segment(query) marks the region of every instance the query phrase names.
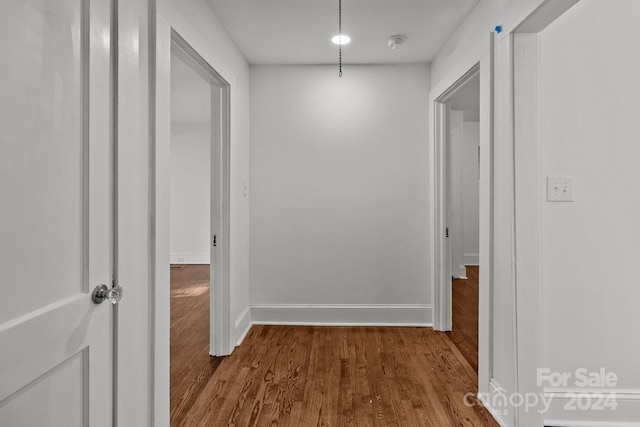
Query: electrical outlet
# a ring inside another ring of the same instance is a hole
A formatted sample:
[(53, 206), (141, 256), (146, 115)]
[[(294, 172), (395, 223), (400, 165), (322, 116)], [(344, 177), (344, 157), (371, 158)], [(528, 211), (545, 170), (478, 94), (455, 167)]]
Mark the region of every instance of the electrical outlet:
[(573, 202), (574, 192), (573, 177), (569, 177), (547, 176), (547, 201), (552, 202)]

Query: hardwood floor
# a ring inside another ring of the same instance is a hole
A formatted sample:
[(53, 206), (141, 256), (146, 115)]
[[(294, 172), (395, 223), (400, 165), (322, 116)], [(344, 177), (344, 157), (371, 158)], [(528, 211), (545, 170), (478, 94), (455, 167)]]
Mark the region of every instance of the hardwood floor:
[(185, 417), (223, 359), (209, 356), (209, 265), (174, 265), (170, 270), (171, 289), (170, 358), (170, 415), (171, 425), (178, 425)]
[(464, 357), (475, 371), (477, 374), (478, 368), (478, 323), (479, 279), (479, 267), (475, 266), (466, 266), (467, 279), (453, 279), (452, 292), (452, 319), (453, 323), (452, 327), (452, 331), (448, 333), (450, 339), (458, 348)]
[[(230, 356), (221, 359), (208, 356), (208, 312), (206, 308), (206, 329), (202, 325), (203, 315), (195, 312), (204, 308), (194, 300), (199, 296), (179, 296), (199, 293), (172, 282), (171, 419), (172, 426), (344, 426), (498, 426), (486, 410), (473, 398), (477, 405), (471, 407), (464, 405), (464, 395), (477, 391), (477, 375), (447, 335), (428, 328), (374, 327), (333, 327), (253, 326), (241, 346)], [(184, 271), (172, 271), (172, 278), (188, 280), (193, 288), (200, 289), (203, 273), (191, 273), (188, 266)], [(174, 333), (190, 335), (188, 339), (174, 337)], [(195, 338), (202, 331), (204, 338)], [(187, 320), (200, 316), (198, 321)]]

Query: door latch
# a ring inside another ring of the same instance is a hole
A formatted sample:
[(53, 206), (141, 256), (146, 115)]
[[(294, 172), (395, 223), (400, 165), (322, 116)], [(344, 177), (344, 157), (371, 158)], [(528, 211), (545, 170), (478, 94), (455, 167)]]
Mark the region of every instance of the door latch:
[(217, 246), (217, 237), (218, 236), (214, 235), (212, 237), (212, 246), (215, 247)]

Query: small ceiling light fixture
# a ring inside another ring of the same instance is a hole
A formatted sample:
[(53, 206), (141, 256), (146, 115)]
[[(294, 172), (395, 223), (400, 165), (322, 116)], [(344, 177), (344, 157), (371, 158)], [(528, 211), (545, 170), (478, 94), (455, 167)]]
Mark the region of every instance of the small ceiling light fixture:
[(345, 35), (337, 35), (333, 37), (332, 37), (331, 41), (335, 44), (340, 45), (348, 44), (351, 40), (349, 36)]
[(388, 47), (391, 49), (395, 49), (402, 46), (406, 40), (406, 37), (402, 35), (394, 35), (390, 37), (389, 37), (387, 41)]

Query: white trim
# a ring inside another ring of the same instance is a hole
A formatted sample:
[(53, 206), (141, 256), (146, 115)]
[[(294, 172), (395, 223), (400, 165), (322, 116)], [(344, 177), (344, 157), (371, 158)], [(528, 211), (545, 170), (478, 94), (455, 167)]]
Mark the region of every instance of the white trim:
[(557, 427), (640, 427), (640, 422), (608, 422), (604, 421), (600, 422), (584, 421), (564, 421), (551, 419), (547, 420), (545, 418), (545, 425)]
[[(522, 395), (531, 393), (539, 395), (542, 391), (535, 375), (542, 361), (541, 293), (542, 262), (541, 249), (541, 203), (543, 191), (540, 168), (541, 148), (539, 138), (539, 33), (574, 5), (579, 0), (547, 0), (522, 21), (510, 35), (511, 48), (509, 61), (510, 81), (505, 83), (511, 85), (512, 125), (513, 175), (513, 199), (514, 217), (513, 252), (515, 257), (514, 280), (514, 314), (515, 390)], [(536, 411), (526, 411), (524, 407), (516, 407), (516, 426), (541, 425), (543, 416)]]
[[(450, 204), (448, 187), (450, 179), (446, 176), (450, 170), (450, 163), (449, 149), (450, 144), (449, 125), (450, 108), (447, 102), (470, 80), (480, 75), (481, 62), (477, 62), (442, 93), (431, 92), (429, 98), (433, 111), (430, 118), (433, 131), (429, 146), (432, 202), (430, 206), (431, 212), (431, 246), (432, 278), (433, 324), (435, 330), (444, 331), (450, 331), (452, 326), (452, 302), (451, 277), (460, 278), (466, 278), (466, 272), (463, 265), (453, 270), (450, 238), (446, 237), (446, 228), (450, 227)], [(481, 170), (486, 170), (481, 164)]]
[(464, 265), (467, 266), (478, 266), (479, 264), (479, 253), (464, 253), (463, 255)]
[(450, 330), (452, 322), (451, 305), (451, 287), (450, 283), (451, 273), (451, 265), (449, 253), (450, 246), (446, 237), (447, 217), (447, 204), (445, 186), (446, 180), (444, 176), (446, 159), (445, 149), (448, 144), (447, 127), (447, 108), (444, 103), (435, 101), (431, 95), (429, 104), (433, 106), (433, 112), (430, 116), (430, 127), (433, 131), (429, 149), (431, 178), (430, 193), (432, 198), (430, 204), (431, 232), (430, 247), (432, 275), (433, 326), (435, 330), (444, 331)]
[(158, 170), (170, 170), (170, 108), (166, 108), (166, 104), (170, 103), (170, 90), (165, 89), (170, 86), (170, 26), (153, 8), (150, 17), (150, 54), (150, 149), (152, 158), (150, 164), (152, 205), (150, 211), (152, 217), (151, 224), (150, 243), (153, 256), (150, 264), (153, 271), (152, 311), (153, 315), (151, 327), (153, 346), (151, 355), (153, 368), (152, 401), (152, 425), (165, 426), (170, 424), (170, 382), (169, 378), (170, 362), (170, 271), (167, 267), (170, 261), (170, 247), (169, 214), (170, 210), (169, 191), (159, 191), (158, 188), (166, 189), (170, 187), (169, 173), (158, 174)]
[(490, 33), (486, 54), (476, 58), (468, 58), (442, 81), (432, 89), (429, 95), (429, 104), (433, 107), (433, 111), (429, 116), (431, 133), (429, 147), (430, 190), (431, 240), (430, 244), (432, 280), (433, 324), (435, 330), (446, 330), (451, 324), (451, 286), (444, 286), (448, 271), (443, 259), (447, 248), (443, 241), (444, 230), (442, 212), (446, 200), (443, 196), (442, 171), (444, 164), (442, 144), (446, 137), (443, 127), (447, 124), (443, 117), (447, 111), (442, 101), (473, 71), (480, 72), (480, 167), (479, 246), (478, 263), (482, 264), (479, 279), (479, 329), (478, 352), (478, 392), (488, 394), (493, 373), (493, 220), (493, 187), (494, 81), (494, 34)]
[(431, 305), (425, 304), (373, 304), (369, 305), (337, 304), (324, 305), (304, 304), (282, 304), (278, 305), (251, 305), (251, 315), (254, 324), (287, 325), (343, 326), (393, 326), (430, 327), (432, 318)]
[(467, 275), (466, 274), (466, 267), (465, 265), (461, 265), (459, 266), (453, 270), (452, 274), (453, 278), (458, 279), (468, 279)]
[(250, 306), (246, 306), (236, 320), (235, 325), (235, 336), (236, 338), (235, 343), (236, 347), (240, 345), (246, 336), (250, 329), (252, 325), (251, 310)]
[(203, 253), (198, 254), (196, 253), (170, 253), (170, 264), (210, 264), (210, 253), (203, 254)]
[(493, 237), (494, 233), (493, 208), (493, 166), (494, 104), (493, 100), (494, 82), (494, 37), (493, 32), (489, 39), (489, 53), (480, 60), (480, 114), (479, 129), (480, 161), (479, 204), (479, 263), (483, 266), (479, 273), (478, 355), (478, 392), (483, 393), (488, 393), (490, 380), (493, 376), (493, 279)]
[[(175, 42), (189, 53), (190, 45), (175, 32), (169, 22), (152, 6), (150, 29), (150, 138), (151, 210), (150, 242), (152, 254), (151, 264), (154, 287), (151, 297), (153, 306), (151, 331), (152, 335), (151, 367), (153, 374), (151, 413), (154, 425), (169, 425), (169, 343), (170, 297), (169, 269), (170, 257), (169, 232), (170, 118), (170, 68), (171, 55)], [(216, 194), (212, 201), (221, 199), (221, 203), (212, 208), (212, 233), (218, 236), (218, 249), (211, 254), (217, 257), (211, 264), (220, 266), (211, 277), (211, 296), (217, 303), (212, 305), (211, 332), (217, 338), (211, 342), (211, 349), (217, 355), (230, 354), (235, 347), (235, 337), (230, 312), (230, 93), (229, 80), (225, 80), (208, 64), (212, 62), (195, 54), (190, 58), (201, 67), (206, 80), (218, 86), (212, 89), (212, 115), (217, 111), (219, 116), (213, 124), (221, 133), (212, 132), (212, 145), (221, 149), (212, 149), (212, 161), (216, 160), (215, 166), (219, 173), (217, 177), (212, 174), (212, 194)]]
[(233, 336), (230, 308), (231, 303), (230, 298), (230, 85), (188, 41), (172, 27), (171, 30), (171, 53), (177, 56), (211, 85), (211, 194), (210, 198), (211, 212), (210, 234), (217, 236), (216, 247), (211, 250), (210, 259), (211, 272), (210, 313), (210, 354), (216, 356), (230, 355), (235, 347)]
[(522, 34), (532, 34), (541, 32), (543, 30), (562, 15), (581, 0), (544, 0), (539, 6), (518, 24), (516, 26), (511, 32)]
[[(606, 389), (545, 389), (544, 398), (551, 400), (548, 411), (544, 415), (544, 425), (552, 425), (556, 427), (629, 427), (633, 426), (639, 427), (638, 415), (640, 411), (640, 390)], [(615, 401), (618, 405), (615, 410), (608, 408), (601, 410), (565, 410), (565, 405), (571, 402), (565, 393), (577, 394), (584, 393), (601, 393), (606, 397), (613, 393), (615, 394)]]
[(560, 389), (552, 388), (544, 388), (543, 392), (546, 397), (560, 397), (554, 395), (562, 395), (566, 393), (601, 393), (605, 394), (612, 393), (616, 393), (621, 400), (640, 400), (640, 389), (625, 389), (605, 388), (601, 389), (593, 388), (564, 388)]
[(492, 378), (489, 382), (488, 386), (489, 400), (487, 400), (485, 395), (479, 395), (479, 399), (496, 421), (501, 427), (510, 427), (510, 424), (505, 421), (505, 418), (510, 419), (507, 406), (500, 411), (492, 405), (493, 402), (497, 402), (509, 397), (505, 396), (505, 391), (496, 380)]

